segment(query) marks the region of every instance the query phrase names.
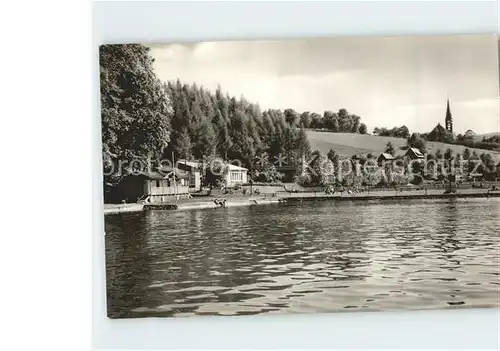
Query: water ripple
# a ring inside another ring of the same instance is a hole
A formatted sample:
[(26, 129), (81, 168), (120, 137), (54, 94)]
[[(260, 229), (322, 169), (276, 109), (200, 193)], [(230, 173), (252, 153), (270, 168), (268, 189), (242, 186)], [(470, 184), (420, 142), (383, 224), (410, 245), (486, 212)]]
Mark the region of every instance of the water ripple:
[(106, 216), (106, 243), (108, 315), (115, 318), (156, 316), (243, 315), (269, 313), (305, 313), (350, 310), (386, 310), (499, 306), (500, 288), (500, 237), (498, 231), (500, 220), (500, 199), (464, 199), (459, 201), (439, 200), (418, 200), (405, 202), (357, 203), (311, 203), (306, 205), (260, 206), (172, 212), (156, 211)]

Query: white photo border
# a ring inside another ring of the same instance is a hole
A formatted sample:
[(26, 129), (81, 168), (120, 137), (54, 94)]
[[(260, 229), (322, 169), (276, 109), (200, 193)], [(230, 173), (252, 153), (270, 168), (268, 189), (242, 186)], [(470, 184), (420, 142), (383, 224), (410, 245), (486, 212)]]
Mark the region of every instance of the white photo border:
[(163, 43), (188, 41), (274, 39), (340, 36), (422, 35), (443, 34), (495, 34), (499, 32), (497, 2), (450, 1), (442, 2), (319, 2), (315, 3), (297, 2), (252, 3), (240, 2), (215, 3), (201, 2), (112, 2), (93, 3), (93, 44), (92, 48), (93, 116), (92, 178), (93, 220), (93, 346), (100, 349), (209, 348), (273, 348), (384, 349), (395, 348), (430, 349), (494, 349), (498, 348), (499, 309), (423, 311), (412, 312), (348, 313), (238, 317), (217, 317), (111, 320), (106, 317), (105, 285), (104, 235), (102, 195), (99, 102), (98, 45), (108, 43)]

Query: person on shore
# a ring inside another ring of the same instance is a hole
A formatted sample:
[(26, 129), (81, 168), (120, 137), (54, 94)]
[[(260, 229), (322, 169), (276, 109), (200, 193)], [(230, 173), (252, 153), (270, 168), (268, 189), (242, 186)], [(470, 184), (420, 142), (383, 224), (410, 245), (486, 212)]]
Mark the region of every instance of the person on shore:
[(228, 200), (224, 199), (222, 200), (214, 199), (215, 206), (216, 205), (220, 207), (225, 208), (226, 206), (226, 201)]

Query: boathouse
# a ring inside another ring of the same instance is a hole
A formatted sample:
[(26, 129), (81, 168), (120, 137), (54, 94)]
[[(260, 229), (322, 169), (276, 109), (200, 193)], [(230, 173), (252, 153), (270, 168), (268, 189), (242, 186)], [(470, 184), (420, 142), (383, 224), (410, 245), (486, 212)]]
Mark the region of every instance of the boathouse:
[(108, 195), (106, 201), (108, 203), (115, 203), (160, 202), (179, 197), (189, 197), (189, 188), (188, 183), (189, 177), (185, 172), (170, 168), (165, 167), (160, 171), (142, 171), (134, 172), (128, 175), (124, 176), (120, 183), (113, 188)]

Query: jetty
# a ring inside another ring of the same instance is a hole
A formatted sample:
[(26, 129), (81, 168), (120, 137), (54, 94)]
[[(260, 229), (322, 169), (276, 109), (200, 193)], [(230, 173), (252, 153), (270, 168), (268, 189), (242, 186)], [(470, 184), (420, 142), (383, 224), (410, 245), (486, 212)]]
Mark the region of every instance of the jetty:
[(201, 197), (191, 199), (173, 200), (169, 202), (161, 202), (141, 204), (105, 204), (104, 209), (104, 215), (155, 210), (165, 210), (174, 211), (179, 210), (212, 209), (246, 206), (253, 206), (275, 204), (282, 204), (306, 202), (321, 201), (372, 201), (395, 200), (436, 199), (484, 198), (489, 198), (500, 197), (500, 191), (493, 191), (486, 189), (462, 189), (456, 192), (446, 193), (441, 189), (431, 189), (427, 190), (414, 190), (410, 191), (380, 190), (370, 192), (352, 193), (343, 192), (341, 193), (327, 194), (323, 192), (283, 192), (271, 194), (245, 196)]

